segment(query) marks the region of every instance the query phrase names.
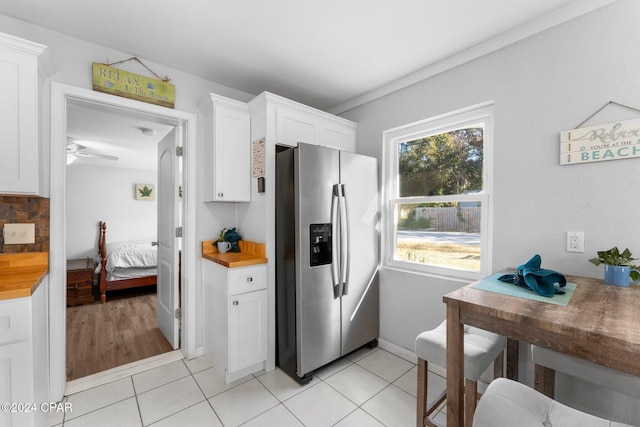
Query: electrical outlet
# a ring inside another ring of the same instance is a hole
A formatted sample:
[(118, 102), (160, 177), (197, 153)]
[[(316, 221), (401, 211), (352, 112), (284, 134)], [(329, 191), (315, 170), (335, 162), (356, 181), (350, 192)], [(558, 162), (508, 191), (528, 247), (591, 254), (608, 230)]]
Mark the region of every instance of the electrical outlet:
[(35, 243), (35, 224), (31, 223), (22, 224), (18, 223), (19, 224), (5, 224), (3, 233), (4, 237), (4, 244), (31, 244)]
[(584, 232), (567, 232), (567, 237), (566, 252), (584, 252)]

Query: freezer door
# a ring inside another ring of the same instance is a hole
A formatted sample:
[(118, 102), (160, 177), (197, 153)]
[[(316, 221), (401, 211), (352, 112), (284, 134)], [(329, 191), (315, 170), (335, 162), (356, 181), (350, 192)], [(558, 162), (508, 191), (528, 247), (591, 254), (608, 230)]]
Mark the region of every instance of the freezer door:
[(379, 290), (377, 270), (379, 262), (379, 208), (377, 159), (348, 152), (340, 152), (340, 178), (344, 194), (348, 219), (348, 234), (350, 242), (346, 245), (350, 248), (347, 267), (348, 277), (343, 285), (342, 308), (342, 354), (346, 354), (377, 338), (379, 334)]
[(339, 155), (336, 150), (300, 143), (294, 154), (295, 191), (297, 211), (295, 219), (297, 235), (296, 256), (296, 318), (297, 358), (298, 376), (302, 377), (308, 373), (340, 357), (341, 334), (340, 313), (340, 297), (334, 293), (334, 284), (332, 278), (333, 263), (338, 261), (332, 252), (330, 263), (325, 252), (318, 257), (314, 251), (331, 249), (333, 245), (333, 231), (335, 227), (331, 224), (333, 192), (333, 187), (339, 180)]

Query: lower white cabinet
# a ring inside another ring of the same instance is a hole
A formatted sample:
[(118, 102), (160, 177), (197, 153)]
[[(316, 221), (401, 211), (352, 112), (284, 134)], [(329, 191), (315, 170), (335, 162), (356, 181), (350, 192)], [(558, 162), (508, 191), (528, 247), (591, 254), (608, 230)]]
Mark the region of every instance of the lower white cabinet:
[(267, 340), (267, 265), (232, 268), (227, 268), (208, 260), (203, 260), (205, 353), (219, 374), (228, 383), (247, 375), (265, 368), (268, 353)]
[(49, 391), (48, 328), (48, 311), (47, 306), (48, 278), (45, 278), (31, 297), (0, 300), (0, 403), (10, 404), (0, 412), (0, 426), (12, 427), (35, 426), (45, 425), (48, 414)]

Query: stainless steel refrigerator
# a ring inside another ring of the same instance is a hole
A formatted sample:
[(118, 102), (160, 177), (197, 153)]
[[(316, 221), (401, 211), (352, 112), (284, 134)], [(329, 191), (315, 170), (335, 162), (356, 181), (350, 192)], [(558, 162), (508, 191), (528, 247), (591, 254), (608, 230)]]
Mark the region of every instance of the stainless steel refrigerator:
[(308, 382), (317, 369), (365, 345), (375, 346), (379, 333), (379, 290), (377, 269), (379, 262), (379, 208), (377, 159), (324, 147), (300, 143), (297, 148), (281, 149), (276, 156), (276, 261), (277, 365), (301, 383)]

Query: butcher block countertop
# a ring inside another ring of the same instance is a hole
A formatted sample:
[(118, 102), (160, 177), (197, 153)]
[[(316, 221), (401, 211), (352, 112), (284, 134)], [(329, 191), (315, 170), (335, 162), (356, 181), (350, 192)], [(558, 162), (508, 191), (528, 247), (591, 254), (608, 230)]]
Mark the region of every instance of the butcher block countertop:
[(240, 252), (229, 252), (222, 254), (217, 251), (217, 246), (213, 245), (214, 241), (202, 241), (202, 257), (209, 260), (229, 268), (242, 267), (259, 264), (266, 264), (268, 261), (266, 257), (266, 244), (240, 240), (238, 243)]
[(48, 271), (48, 252), (24, 252), (26, 253), (4, 254), (0, 254), (0, 300), (5, 300), (15, 298), (28, 297), (32, 295), (40, 284)]

